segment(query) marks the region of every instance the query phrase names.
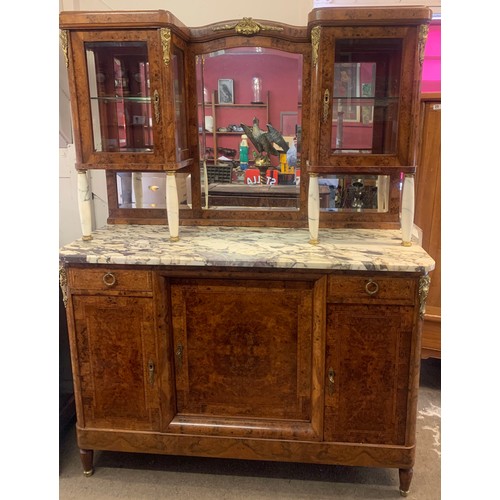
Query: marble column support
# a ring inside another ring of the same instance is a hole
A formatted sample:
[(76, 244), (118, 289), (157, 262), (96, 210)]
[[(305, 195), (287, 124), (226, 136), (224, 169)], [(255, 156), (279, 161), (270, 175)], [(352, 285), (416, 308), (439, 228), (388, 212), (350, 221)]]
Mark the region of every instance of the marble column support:
[(388, 201), (389, 197), (388, 195), (389, 191), (390, 177), (386, 175), (379, 175), (377, 181), (377, 204), (378, 212), (384, 212), (388, 211)]
[(312, 173), (309, 176), (308, 205), (308, 223), (310, 238), (309, 243), (315, 245), (319, 243), (319, 228), (320, 204), (318, 174)]
[(91, 194), (88, 180), (87, 171), (78, 171), (77, 178), (78, 199), (80, 220), (82, 233), (82, 240), (87, 241), (92, 239), (92, 217)]
[(414, 201), (415, 197), (414, 188), (414, 174), (406, 174), (404, 179), (402, 196), (401, 211), (401, 222), (402, 244), (404, 246), (412, 246), (412, 234), (414, 219)]
[(169, 171), (166, 178), (166, 199), (167, 217), (170, 236), (171, 241), (179, 241), (179, 208), (178, 195), (175, 172)]

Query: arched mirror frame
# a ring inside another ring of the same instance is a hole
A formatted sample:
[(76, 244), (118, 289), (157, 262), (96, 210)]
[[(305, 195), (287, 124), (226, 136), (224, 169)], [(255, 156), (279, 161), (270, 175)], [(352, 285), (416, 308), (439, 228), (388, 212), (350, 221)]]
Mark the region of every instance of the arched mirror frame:
[[(306, 27), (297, 27), (270, 21), (245, 18), (241, 21), (231, 20), (191, 29), (191, 41), (189, 45), (189, 75), (196, 75), (196, 61), (204, 55), (218, 51), (243, 47), (259, 47), (273, 49), (302, 55), (302, 100), (301, 177), (299, 205), (297, 210), (264, 209), (259, 210), (237, 209), (220, 210), (203, 208), (201, 188), (200, 169), (193, 167), (192, 172), (192, 210), (180, 212), (181, 224), (218, 225), (306, 227), (307, 223), (307, 201), (308, 177), (305, 167), (308, 156), (309, 124), (306, 118), (310, 113), (311, 46)], [(190, 116), (190, 137), (199, 157), (198, 102), (199, 91), (196, 78), (191, 77), (188, 84), (188, 89)], [(297, 85), (298, 81), (291, 84)]]

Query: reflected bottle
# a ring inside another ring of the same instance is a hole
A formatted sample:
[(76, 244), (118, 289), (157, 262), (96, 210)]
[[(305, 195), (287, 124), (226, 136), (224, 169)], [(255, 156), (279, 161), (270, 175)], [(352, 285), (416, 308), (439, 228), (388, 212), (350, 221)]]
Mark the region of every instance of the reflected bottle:
[(262, 88), (262, 79), (259, 77), (253, 77), (252, 80), (252, 87), (253, 99), (252, 104), (262, 104), (263, 102), (261, 98)]
[(239, 148), (240, 165), (240, 169), (245, 171), (248, 167), (248, 151), (249, 149), (247, 139), (247, 135), (243, 134), (241, 137), (241, 140)]

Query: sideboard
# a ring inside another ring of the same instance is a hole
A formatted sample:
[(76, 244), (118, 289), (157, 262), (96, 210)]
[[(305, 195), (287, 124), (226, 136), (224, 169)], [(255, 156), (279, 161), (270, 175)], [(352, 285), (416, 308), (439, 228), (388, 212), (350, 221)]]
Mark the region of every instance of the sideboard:
[(93, 450), (100, 450), (399, 468), (401, 494), (408, 494), (415, 456), (415, 430), (420, 361), (421, 323), (433, 260), (419, 245), (401, 246), (400, 231), (368, 229), (325, 229), (317, 246), (308, 244), (308, 229), (267, 228), (185, 227), (181, 241), (171, 242), (166, 227), (155, 225), (110, 225), (94, 232), (91, 241), (76, 241), (60, 249), (60, 279), (67, 311), (77, 415), (77, 436), (85, 475), (93, 474)]

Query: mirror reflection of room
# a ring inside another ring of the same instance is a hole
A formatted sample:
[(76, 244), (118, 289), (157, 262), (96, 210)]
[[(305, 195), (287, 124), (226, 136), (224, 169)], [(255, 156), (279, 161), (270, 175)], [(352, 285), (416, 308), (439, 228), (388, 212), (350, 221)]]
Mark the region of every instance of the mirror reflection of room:
[(204, 55), (197, 60), (198, 110), (201, 186), (204, 207), (226, 206), (291, 209), (298, 210), (300, 203), (300, 164), (302, 77), (302, 55), (261, 47), (241, 47), (226, 49)]

